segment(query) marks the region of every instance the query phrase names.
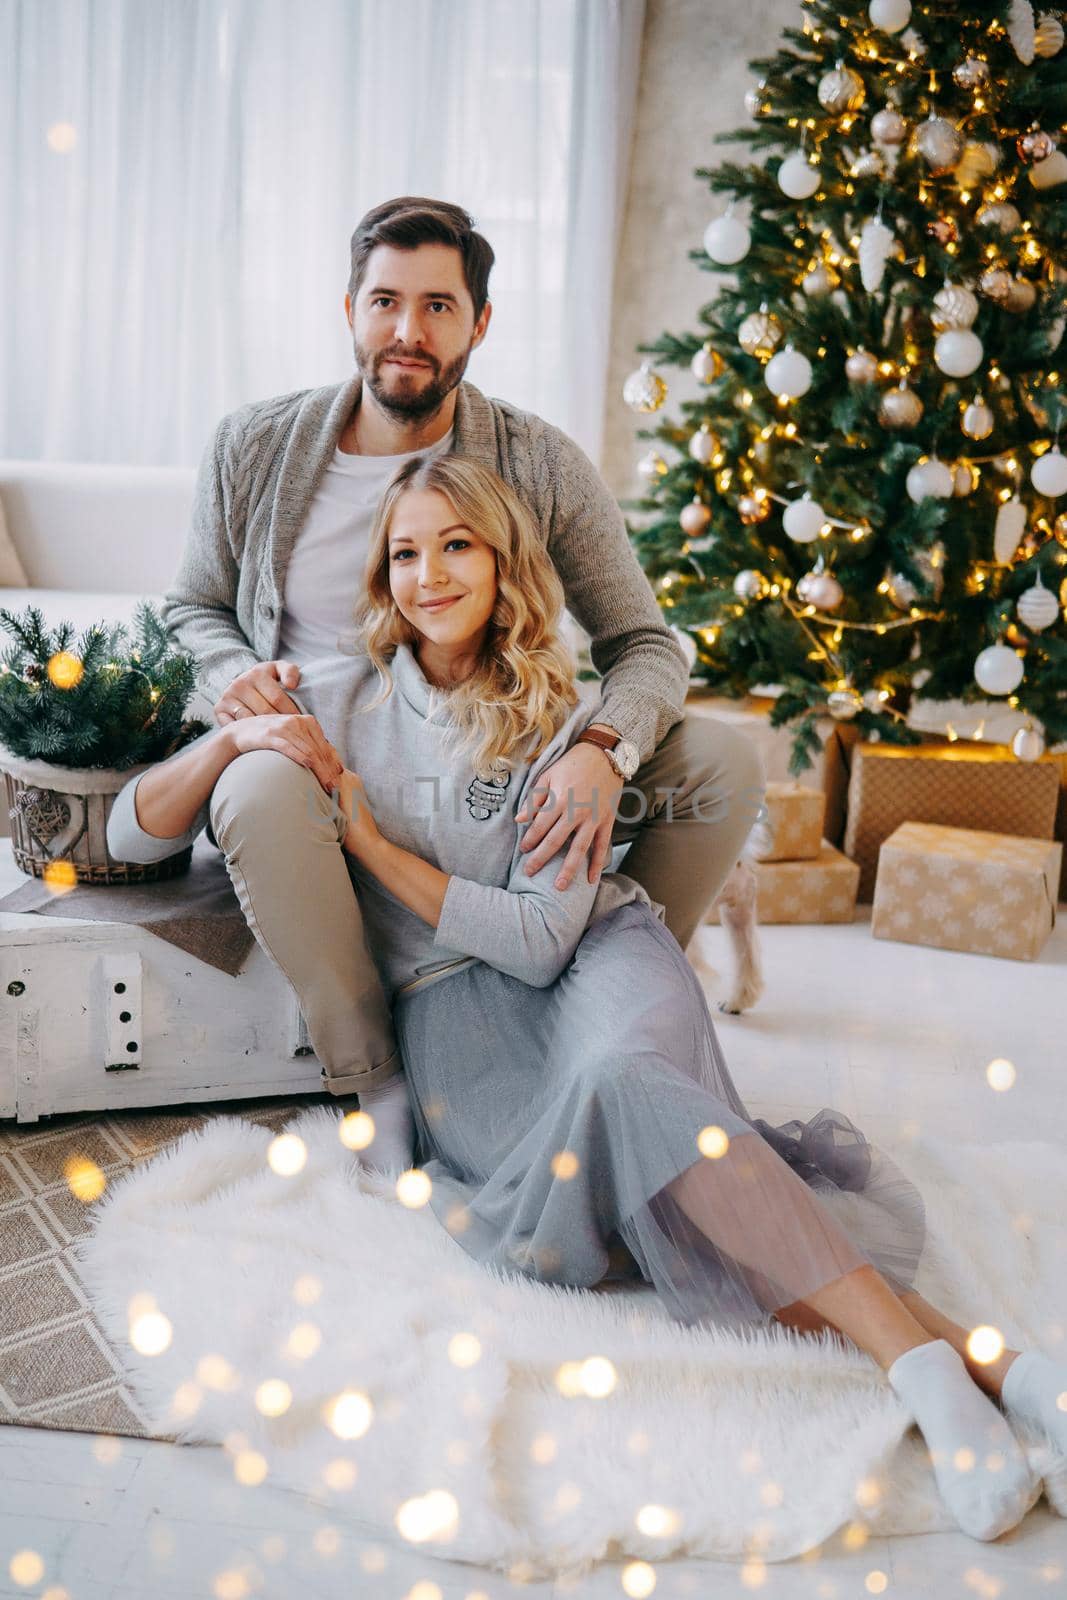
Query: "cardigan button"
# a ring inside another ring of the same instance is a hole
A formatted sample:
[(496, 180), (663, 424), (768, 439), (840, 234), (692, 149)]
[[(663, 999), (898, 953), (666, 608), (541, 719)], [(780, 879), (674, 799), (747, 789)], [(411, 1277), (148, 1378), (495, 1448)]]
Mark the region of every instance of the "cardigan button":
[(265, 603), (261, 608), (262, 615), (269, 620), (273, 620), (275, 616), (275, 607), (269, 603)]

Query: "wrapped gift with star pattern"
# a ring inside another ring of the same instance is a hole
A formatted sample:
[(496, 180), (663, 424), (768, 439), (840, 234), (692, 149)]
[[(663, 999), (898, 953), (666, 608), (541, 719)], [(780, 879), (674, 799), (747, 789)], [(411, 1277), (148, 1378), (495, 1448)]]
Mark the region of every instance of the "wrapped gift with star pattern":
[(1063, 846), (1058, 841), (906, 821), (880, 846), (871, 927), (875, 937), (941, 948), (1025, 960), (1037, 958), (1054, 924)]
[(826, 841), (821, 841), (816, 859), (793, 861), (755, 861), (753, 867), (757, 881), (757, 915), (760, 924), (795, 924), (850, 923), (854, 916), (859, 878), (859, 867)]
[(759, 862), (815, 860), (822, 844), (826, 797), (820, 790), (802, 786), (795, 782), (768, 782), (765, 787), (764, 807), (767, 842), (755, 855)]

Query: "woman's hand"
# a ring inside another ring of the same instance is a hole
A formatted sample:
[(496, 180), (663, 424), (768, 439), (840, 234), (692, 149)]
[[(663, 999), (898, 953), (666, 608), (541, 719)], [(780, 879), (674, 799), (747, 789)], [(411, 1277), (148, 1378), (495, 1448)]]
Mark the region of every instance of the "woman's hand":
[(357, 774), (343, 767), (341, 774), (335, 786), (339, 792), (339, 805), (350, 822), (343, 843), (344, 849), (359, 859), (365, 858), (382, 839), (370, 809), (362, 779)]
[(344, 767), (339, 755), (327, 738), (315, 716), (300, 714), (264, 714), (236, 717), (221, 731), (234, 753), (238, 754), (257, 749), (276, 750), (313, 772), (325, 791), (330, 795), (337, 786)]

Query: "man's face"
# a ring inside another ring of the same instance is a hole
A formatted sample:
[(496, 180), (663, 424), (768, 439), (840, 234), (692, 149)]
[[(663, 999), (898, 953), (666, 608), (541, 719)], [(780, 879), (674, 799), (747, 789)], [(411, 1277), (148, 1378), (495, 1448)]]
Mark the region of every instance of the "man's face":
[(459, 250), (449, 245), (430, 243), (408, 251), (381, 244), (371, 253), (354, 303), (346, 294), (345, 311), (352, 330), (356, 363), (365, 383), (383, 411), (400, 420), (417, 421), (432, 416), (463, 377), (471, 351), (483, 340), (492, 310), (488, 302), (476, 322)]

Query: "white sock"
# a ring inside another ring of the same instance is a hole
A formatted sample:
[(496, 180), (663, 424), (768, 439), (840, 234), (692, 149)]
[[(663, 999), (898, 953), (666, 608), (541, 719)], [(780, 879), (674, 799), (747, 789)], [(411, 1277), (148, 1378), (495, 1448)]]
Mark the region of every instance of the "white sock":
[(1016, 1357), (1009, 1368), (1002, 1387), (1001, 1400), (1008, 1413), (1043, 1430), (1056, 1450), (1067, 1457), (1067, 1368), (1037, 1350), (1025, 1350)]
[(398, 1072), (378, 1085), (359, 1092), (359, 1108), (372, 1117), (375, 1129), (373, 1141), (361, 1154), (367, 1165), (387, 1170), (406, 1171), (412, 1166), (415, 1134), (414, 1123), (404, 1072)]
[(940, 1494), (962, 1530), (978, 1540), (993, 1540), (1019, 1522), (1040, 1493), (1040, 1485), (1004, 1417), (971, 1378), (961, 1357), (945, 1340), (937, 1339), (904, 1352), (887, 1370), (891, 1386), (910, 1411), (927, 1444)]

